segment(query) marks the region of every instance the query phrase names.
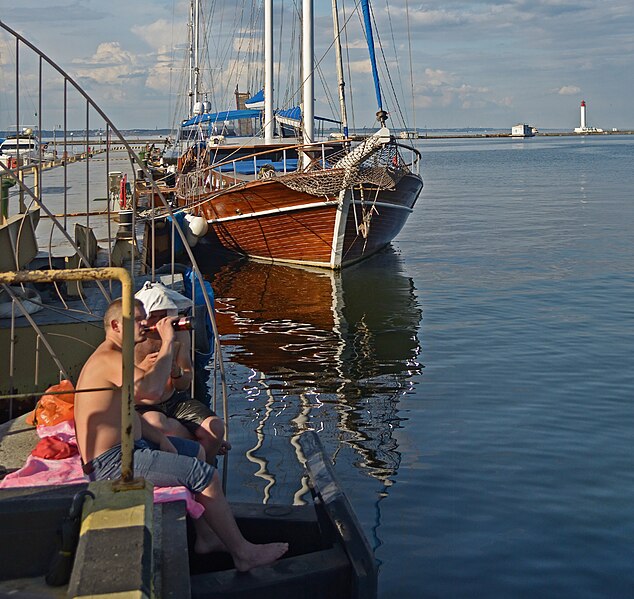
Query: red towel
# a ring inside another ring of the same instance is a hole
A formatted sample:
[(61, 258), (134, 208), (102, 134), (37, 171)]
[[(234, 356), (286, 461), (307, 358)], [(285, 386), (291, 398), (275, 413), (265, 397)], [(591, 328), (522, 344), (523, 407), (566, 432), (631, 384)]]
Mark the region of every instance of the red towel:
[(76, 445), (72, 443), (69, 443), (56, 436), (49, 436), (41, 439), (31, 453), (32, 456), (48, 459), (64, 459), (72, 456), (78, 454), (78, 449)]

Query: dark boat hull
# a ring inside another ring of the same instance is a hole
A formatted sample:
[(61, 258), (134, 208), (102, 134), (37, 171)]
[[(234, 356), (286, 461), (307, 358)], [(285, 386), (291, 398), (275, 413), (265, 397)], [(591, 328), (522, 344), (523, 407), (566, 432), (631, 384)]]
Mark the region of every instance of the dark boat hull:
[(338, 269), (368, 257), (391, 242), (401, 230), (410, 215), (423, 186), (422, 178), (413, 174), (407, 174), (399, 181), (394, 189), (377, 191), (370, 187), (364, 189), (363, 197), (357, 192), (342, 197), (321, 197), (292, 190), (274, 179), (249, 183), (242, 187), (218, 194), (201, 203), (198, 211), (210, 222), (211, 238), (227, 249), (257, 259)]

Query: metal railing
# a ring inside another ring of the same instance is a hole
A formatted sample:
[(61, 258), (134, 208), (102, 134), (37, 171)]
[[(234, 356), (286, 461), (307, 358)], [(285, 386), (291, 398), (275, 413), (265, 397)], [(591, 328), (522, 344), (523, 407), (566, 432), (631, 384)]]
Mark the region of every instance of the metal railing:
[(28, 283), (51, 283), (65, 281), (120, 280), (122, 287), (122, 355), (121, 440), (122, 454), (121, 477), (122, 483), (131, 483), (133, 479), (133, 471), (134, 430), (132, 416), (134, 405), (134, 290), (132, 277), (126, 269), (117, 267), (94, 268), (58, 270), (8, 272), (0, 273), (0, 284), (10, 285)]
[[(243, 185), (252, 179), (240, 175), (241, 166), (245, 166), (253, 170), (248, 175), (257, 178), (264, 173), (263, 168), (272, 156), (282, 154), (280, 175), (284, 175), (293, 172), (306, 170), (297, 159), (289, 159), (289, 155), (307, 154), (313, 157), (308, 170), (326, 170), (332, 165), (330, 157), (336, 147), (340, 147), (336, 154), (342, 153), (354, 140), (344, 139), (325, 142), (318, 142), (310, 145), (300, 144), (266, 149), (234, 158), (230, 155), (226, 158), (210, 165), (198, 164), (199, 160), (195, 155), (196, 166), (191, 171), (180, 175), (177, 184), (176, 192), (180, 197), (191, 198), (193, 203), (202, 195), (207, 199), (235, 187)], [(410, 170), (417, 175), (420, 175), (421, 152), (412, 146), (394, 141), (392, 143), (399, 153), (410, 152), (410, 161), (404, 159), (400, 161), (401, 167)]]
[[(110, 197), (109, 176), (113, 165), (129, 174), (134, 187), (141, 173), (154, 202), (161, 205), (164, 213), (172, 217), (172, 235), (179, 236), (195, 277), (199, 284), (215, 337), (215, 361), (220, 379), (226, 431), (228, 436), (226, 382), (218, 332), (213, 307), (204, 284), (204, 279), (188, 244), (185, 232), (173, 217), (172, 209), (161, 188), (156, 184), (148, 167), (135, 151), (138, 143), (128, 141), (97, 104), (68, 73), (21, 35), (0, 20), (0, 41), (13, 52), (15, 76), (6, 78), (5, 94), (15, 94), (14, 107), (9, 109), (14, 119), (17, 143), (28, 135), (23, 131), (24, 102), (36, 105), (36, 122), (28, 136), (37, 142), (37, 156), (24, 160), (18, 149), (15, 162), (0, 161), (0, 176), (3, 191), (7, 192), (7, 217), (13, 200), (17, 200), (20, 214), (26, 214), (37, 206), (51, 224), (48, 240), (48, 269), (53, 270), (53, 237), (57, 236), (59, 245), (75, 253), (79, 265), (90, 271), (94, 265), (76, 240), (72, 228), (77, 221), (91, 229), (99, 218), (105, 218), (103, 236), (108, 242), (106, 262), (109, 268), (115, 266), (112, 251), (115, 243), (111, 222), (115, 214)], [(79, 290), (84, 309), (70, 308), (57, 286), (71, 270), (65, 270), (51, 281), (66, 312), (93, 313)], [(132, 208), (132, 242), (135, 249), (137, 217), (133, 203), (125, 208)], [(105, 299), (109, 301), (110, 294), (98, 276), (95, 280)], [(128, 265), (132, 277), (136, 267), (136, 256), (132, 250)], [(46, 336), (34, 326), (38, 343), (46, 344)], [(105, 210), (95, 210), (90, 202), (106, 201)], [(152, 280), (156, 278), (153, 246), (150, 259)], [(19, 246), (25, 230), (21, 224), (15, 245)], [(53, 131), (52, 141), (43, 137), (44, 130)], [(79, 194), (72, 195), (73, 186), (82, 188)], [(21, 304), (20, 297), (11, 297), (13, 304)], [(9, 59), (5, 55), (4, 70), (8, 69)], [(172, 258), (172, 276), (175, 271)]]

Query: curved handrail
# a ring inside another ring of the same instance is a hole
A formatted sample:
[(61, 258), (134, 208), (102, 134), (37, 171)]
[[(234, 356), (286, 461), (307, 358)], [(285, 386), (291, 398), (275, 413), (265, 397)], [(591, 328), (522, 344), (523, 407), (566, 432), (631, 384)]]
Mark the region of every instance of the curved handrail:
[[(16, 39), (16, 54), (20, 42), (29, 48), (39, 59), (40, 89), (40, 108), (38, 112), (39, 129), (41, 133), (41, 78), (43, 61), (64, 78), (64, 132), (63, 147), (66, 154), (67, 141), (66, 130), (66, 93), (69, 84), (86, 102), (86, 145), (88, 146), (89, 107), (103, 119), (106, 126), (106, 164), (109, 165), (109, 135), (111, 131), (125, 149), (134, 171), (135, 166), (143, 172), (145, 179), (149, 183), (153, 194), (158, 197), (169, 215), (173, 217), (173, 212), (162, 191), (153, 178), (149, 170), (119, 130), (92, 98), (67, 72), (34, 45), (0, 19), (0, 27)], [(38, 187), (37, 194), (24, 183), (19, 167), (13, 170), (0, 163), (0, 175), (8, 176), (19, 182), (20, 193), (28, 195), (42, 207), (70, 244), (77, 252), (82, 262), (88, 265), (88, 260), (52, 213), (41, 201), (41, 191)], [(187, 241), (185, 233), (174, 219), (174, 229), (179, 235), (201, 288), (216, 340), (216, 352), (221, 355), (220, 341), (213, 307), (204, 285), (204, 279)], [(228, 408), (226, 382), (223, 359), (218, 359), (225, 419), (225, 429), (228, 435)], [(41, 174), (42, 162), (41, 143), (37, 170)], [(19, 100), (16, 107), (17, 126), (19, 126)], [(86, 152), (87, 174), (89, 171), (89, 152)], [(68, 163), (68, 159), (66, 155), (62, 163), (65, 169)], [(106, 298), (110, 297), (98, 281), (98, 283)], [(66, 195), (66, 173), (63, 181)], [(108, 202), (108, 214), (110, 214), (110, 202)]]

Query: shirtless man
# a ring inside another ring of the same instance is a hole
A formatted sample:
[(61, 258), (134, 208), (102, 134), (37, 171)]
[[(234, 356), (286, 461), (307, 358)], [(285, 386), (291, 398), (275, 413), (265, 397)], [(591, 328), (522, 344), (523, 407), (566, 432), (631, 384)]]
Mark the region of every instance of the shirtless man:
[[(176, 332), (174, 358), (167, 383), (159, 401), (140, 395), (136, 397), (136, 408), (144, 420), (162, 431), (167, 435), (185, 438), (193, 438), (199, 442), (205, 450), (207, 462), (213, 464), (217, 454), (223, 455), (232, 447), (224, 439), (224, 425), (221, 419), (208, 407), (196, 399), (192, 399), (189, 392), (193, 374), (191, 355), (190, 335), (188, 331)], [(146, 332), (146, 338), (135, 346), (135, 364), (143, 370), (148, 370), (156, 362), (162, 342), (159, 332)], [(162, 319), (168, 316), (168, 310), (152, 310), (147, 316), (147, 326), (154, 326)]]
[[(178, 452), (171, 441), (160, 431), (152, 427), (133, 412), (135, 446), (134, 455), (134, 474), (160, 486), (185, 486), (194, 494), (196, 499), (204, 508), (203, 517), (206, 526), (200, 526), (203, 537), (197, 544), (197, 551), (216, 549), (220, 544), (230, 552), (237, 570), (244, 571), (274, 562), (288, 550), (288, 543), (251, 544), (242, 536), (223, 494), (217, 471), (210, 465), (190, 455), (198, 450)], [(108, 391), (92, 391), (77, 394), (74, 409), (77, 441), (85, 471), (93, 481), (119, 477), (121, 469), (122, 331), (122, 300), (115, 300), (108, 308), (104, 316), (106, 339), (95, 351), (83, 367), (77, 385), (77, 389), (92, 389), (110, 387)], [(146, 397), (158, 399), (162, 396), (174, 357), (175, 334), (171, 323), (173, 318), (164, 318), (156, 324), (162, 343), (154, 364), (145, 371), (135, 367), (134, 393)], [(144, 340), (145, 313), (141, 302), (135, 302), (134, 337), (136, 343)], [(177, 443), (195, 445), (192, 441), (179, 439)]]

